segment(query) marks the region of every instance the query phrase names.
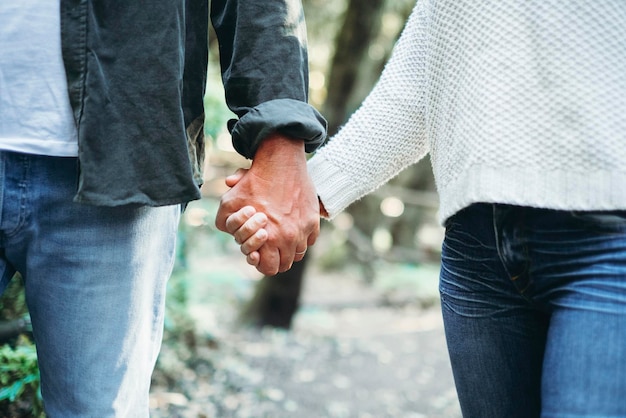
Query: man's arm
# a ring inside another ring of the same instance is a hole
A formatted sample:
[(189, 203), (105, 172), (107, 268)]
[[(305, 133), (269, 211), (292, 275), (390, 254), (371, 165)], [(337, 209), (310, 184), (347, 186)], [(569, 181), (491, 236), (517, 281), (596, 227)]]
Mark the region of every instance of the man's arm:
[(326, 122), (316, 110), (308, 104), (308, 66), (306, 46), (306, 33), (300, 0), (212, 0), (211, 15), (220, 46), (220, 61), (228, 106), (239, 118), (229, 121), (234, 147), (242, 155), (253, 160), (251, 167), (234, 187), (223, 196), (216, 220), (216, 226), (226, 232), (226, 218), (245, 206), (251, 206), (267, 215), (268, 242), (260, 251), (261, 259), (258, 270), (269, 275), (288, 269), (297, 257), (294, 252), (300, 252), (315, 241), (319, 232), (317, 197), (307, 172), (305, 153), (315, 150), (325, 139)]
[(211, 17), (219, 43), (221, 70), (227, 105), (239, 117), (228, 122), (235, 149), (245, 157), (253, 159), (260, 143), (271, 134), (277, 132), (289, 138), (302, 141), (306, 152), (312, 152), (324, 142), (326, 134), (326, 120), (308, 103), (308, 58), (305, 20), (300, 0), (211, 0)]

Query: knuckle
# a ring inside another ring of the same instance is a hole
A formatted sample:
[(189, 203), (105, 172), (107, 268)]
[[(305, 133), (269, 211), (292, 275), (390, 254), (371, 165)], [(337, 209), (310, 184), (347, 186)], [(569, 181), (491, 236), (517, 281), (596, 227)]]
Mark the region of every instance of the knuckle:
[(228, 192), (226, 192), (220, 197), (219, 206), (220, 210), (228, 207), (230, 200), (228, 194)]
[(292, 242), (297, 240), (299, 233), (294, 229), (289, 228), (291, 229), (286, 229), (283, 234), (284, 239), (287, 241)]
[(279, 267), (279, 271), (281, 272), (285, 272), (289, 270), (291, 268), (293, 261), (291, 258), (290, 260), (282, 261)]
[(260, 272), (268, 276), (273, 276), (277, 274), (279, 272), (278, 269), (272, 268), (268, 268), (264, 269), (261, 269)]
[(278, 266), (274, 265), (272, 265), (272, 263), (265, 262), (263, 261), (263, 257), (261, 257), (261, 260), (257, 269), (258, 270), (265, 275), (270, 276), (272, 276), (278, 273)]
[(230, 217), (226, 220), (225, 225), (226, 229), (230, 232), (232, 233), (236, 231), (235, 224), (234, 220)]

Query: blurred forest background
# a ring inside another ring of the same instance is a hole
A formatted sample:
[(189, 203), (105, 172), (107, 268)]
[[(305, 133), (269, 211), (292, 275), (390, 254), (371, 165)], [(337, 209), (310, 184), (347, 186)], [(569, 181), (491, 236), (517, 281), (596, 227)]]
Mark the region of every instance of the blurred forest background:
[[(329, 136), (333, 135), (358, 107), (376, 82), (414, 5), (416, 0), (354, 0), (331, 2), (323, 0), (304, 0), (309, 37), (310, 81), (310, 101), (329, 121)], [(366, 282), (374, 282), (377, 261), (418, 264), (436, 260), (439, 249), (440, 234), (435, 219), (437, 201), (429, 161), (425, 159), (373, 194), (351, 206), (347, 212), (331, 224), (324, 225), (335, 230), (334, 237), (329, 247), (315, 249), (326, 268), (338, 267), (346, 263), (357, 263)], [(310, 254), (304, 262), (297, 265), (290, 272), (262, 280), (245, 312), (246, 318), (250, 323), (261, 326), (269, 325), (289, 328)], [(204, 188), (207, 198), (217, 198), (224, 192), (223, 177), (239, 167), (249, 165), (234, 153), (228, 133), (223, 130), (224, 123), (217, 123), (216, 142), (207, 170), (209, 182)], [(223, 108), (221, 95), (210, 104)], [(216, 115), (224, 113), (217, 110)]]
[[(321, 237), (303, 261), (286, 273), (264, 278), (247, 264), (231, 237), (214, 229), (214, 218), (226, 176), (250, 163), (234, 152), (225, 122), (233, 116), (223, 103), (215, 37), (210, 33), (211, 49), (206, 105), (207, 111), (206, 132), (210, 147), (205, 173), (204, 198), (189, 205), (180, 224), (178, 257), (169, 288), (164, 344), (153, 379), (152, 408), (153, 417), (386, 417), (460, 417), (448, 364), (438, 310), (437, 278), (442, 230), (436, 221), (437, 199), (428, 159), (408, 169), (378, 191), (356, 203), (331, 223), (323, 221)], [(303, 0), (308, 28), (310, 69), (310, 101), (328, 119), (330, 136), (344, 124), (373, 87), (416, 0)], [(42, 416), (36, 362), (20, 280), (17, 276), (0, 302), (0, 417)]]

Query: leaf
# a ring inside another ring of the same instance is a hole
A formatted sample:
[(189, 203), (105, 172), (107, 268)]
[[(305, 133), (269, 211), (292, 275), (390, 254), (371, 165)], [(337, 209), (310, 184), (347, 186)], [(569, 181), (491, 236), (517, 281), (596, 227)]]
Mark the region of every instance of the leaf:
[(8, 399), (10, 402), (14, 402), (19, 396), (23, 391), (24, 387), (24, 383), (20, 380), (15, 382), (14, 384), (6, 388), (0, 389), (0, 400), (4, 400)]

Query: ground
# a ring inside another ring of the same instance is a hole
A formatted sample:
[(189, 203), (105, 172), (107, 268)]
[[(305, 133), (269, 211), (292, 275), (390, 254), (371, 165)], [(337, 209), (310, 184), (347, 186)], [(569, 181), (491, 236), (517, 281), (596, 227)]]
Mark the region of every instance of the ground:
[[(307, 273), (301, 306), (290, 331), (267, 329), (256, 331), (236, 326), (236, 313), (250, 293), (259, 275), (243, 262), (243, 257), (225, 243), (225, 252), (213, 257), (195, 256), (189, 266), (194, 278), (188, 288), (190, 312), (196, 323), (192, 349), (187, 351), (164, 344), (151, 395), (151, 409), (153, 418), (265, 418), (299, 417), (305, 418), (461, 418), (449, 364), (436, 291), (436, 269), (383, 265), (377, 269), (380, 282), (365, 284), (357, 268), (328, 272), (313, 266)], [(419, 278), (403, 282), (406, 286), (392, 287), (385, 283), (384, 277), (395, 277), (394, 283), (402, 282), (403, 274)]]

